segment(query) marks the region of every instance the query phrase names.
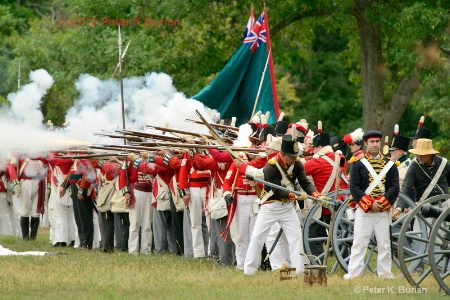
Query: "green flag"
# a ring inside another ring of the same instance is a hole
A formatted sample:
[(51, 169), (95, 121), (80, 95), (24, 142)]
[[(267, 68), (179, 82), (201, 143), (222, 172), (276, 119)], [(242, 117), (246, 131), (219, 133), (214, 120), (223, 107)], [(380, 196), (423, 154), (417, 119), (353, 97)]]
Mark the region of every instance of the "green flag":
[(251, 30), (246, 30), (246, 35), (242, 44), (229, 60), (225, 66), (212, 82), (204, 88), (196, 95), (192, 97), (210, 108), (215, 109), (220, 112), (222, 118), (225, 119), (237, 118), (237, 123), (241, 124), (249, 121), (252, 116), (258, 111), (266, 112), (270, 110), (270, 116), (268, 123), (275, 123), (279, 113), (274, 72), (273, 67), (272, 54), (270, 50), (270, 42), (267, 16), (264, 10), (256, 23), (251, 26)]

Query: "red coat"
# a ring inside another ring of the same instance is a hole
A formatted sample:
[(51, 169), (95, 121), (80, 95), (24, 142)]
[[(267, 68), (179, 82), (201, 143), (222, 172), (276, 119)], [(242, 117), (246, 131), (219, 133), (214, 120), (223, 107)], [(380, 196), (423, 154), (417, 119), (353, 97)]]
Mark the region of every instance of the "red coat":
[[(226, 176), (225, 181), (223, 187), (223, 192), (230, 192), (237, 172), (239, 172), (237, 166), (233, 163), (230, 168)], [(235, 191), (239, 190), (246, 191), (254, 192), (255, 190), (253, 186), (249, 184), (251, 183), (245, 178), (245, 175), (237, 175), (235, 186)], [(264, 167), (267, 162), (267, 157), (259, 157), (246, 164), (256, 168), (260, 169)]]
[(47, 174), (47, 160), (43, 157), (30, 158), (22, 156), (21, 155), (19, 159), (18, 170), (17, 167), (17, 157), (13, 157), (13, 158), (9, 167), (10, 179), (12, 181), (17, 180), (42, 179), (46, 178)]

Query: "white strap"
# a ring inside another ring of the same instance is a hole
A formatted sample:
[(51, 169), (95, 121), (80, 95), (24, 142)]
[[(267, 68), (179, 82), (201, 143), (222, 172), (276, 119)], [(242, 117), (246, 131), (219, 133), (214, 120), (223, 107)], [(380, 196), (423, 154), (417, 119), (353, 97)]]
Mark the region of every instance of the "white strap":
[(259, 204), (261, 205), (265, 203), (274, 193), (272, 189), (271, 189), (266, 195), (259, 200)]
[[(281, 182), (282, 186), (283, 186), (290, 189), (295, 190), (293, 183), (289, 180), (279, 164), (278, 159), (274, 159), (276, 163), (276, 165), (280, 172), (282, 176), (282, 180)], [(294, 164), (286, 171), (288, 172), (292, 172), (294, 165)]]
[(374, 188), (378, 185), (380, 189), (384, 192), (384, 187), (381, 183), (382, 178), (383, 178), (394, 164), (394, 162), (393, 161), (389, 161), (378, 175), (365, 157), (361, 161), (366, 167), (372, 176), (374, 180), (373, 181), (368, 187), (365, 191), (365, 194), (370, 195)]
[[(321, 192), (322, 195), (327, 195), (331, 187), (335, 180), (336, 176), (336, 167), (337, 167), (334, 161), (329, 158), (329, 157), (325, 155), (321, 155), (321, 157), (325, 159), (333, 168), (332, 172), (329, 178)], [(335, 155), (338, 155), (336, 152)]]
[[(425, 191), (424, 192), (419, 200), (419, 202), (425, 201), (424, 200), (428, 197), (432, 190), (436, 185), (436, 184), (442, 173), (447, 163), (447, 159), (445, 158), (443, 158), (439, 167), (437, 171), (432, 180)], [(431, 179), (429, 175), (422, 169), (419, 163), (418, 164), (419, 166), (426, 175)], [(441, 188), (441, 192), (443, 192)]]

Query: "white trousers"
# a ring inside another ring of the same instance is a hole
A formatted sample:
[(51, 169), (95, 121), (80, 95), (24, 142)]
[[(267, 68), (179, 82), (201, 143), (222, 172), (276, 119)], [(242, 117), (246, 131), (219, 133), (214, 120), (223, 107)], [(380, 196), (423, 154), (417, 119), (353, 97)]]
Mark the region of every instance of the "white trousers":
[(243, 269), (245, 260), (256, 221), (256, 217), (253, 212), (252, 207), (252, 203), (257, 199), (257, 195), (237, 195), (237, 205), (235, 215), (233, 221), (235, 222), (237, 231), (236, 237), (234, 241), (236, 246), (236, 258), (237, 268)]
[(8, 203), (7, 198), (7, 194), (7, 192), (0, 193), (0, 235), (9, 235), (7, 236), (13, 235), (13, 229), (11, 219), (12, 214), (13, 216), (12, 206)]
[(75, 230), (76, 232), (74, 218), (73, 206), (65, 206), (58, 203), (53, 203), (53, 217), (54, 221), (51, 224), (51, 228), (54, 228), (54, 232), (53, 243), (62, 242), (69, 244), (70, 242), (75, 240)]
[(205, 257), (207, 248), (205, 248), (205, 244), (208, 245), (208, 242), (205, 243), (202, 230), (202, 223), (204, 219), (204, 209), (206, 198), (206, 187), (190, 187), (191, 200), (189, 204), (189, 212), (191, 223), (192, 242), (194, 258)]
[(21, 202), (20, 217), (29, 217), (30, 215), (34, 218), (39, 218), (41, 213), (37, 212), (38, 196), (39, 180), (22, 180), (20, 184), (21, 190), (19, 196)]
[(22, 237), (20, 222), (21, 199), (15, 195), (11, 195), (11, 201), (13, 213), (12, 220), (13, 231), (15, 232), (15, 236), (20, 237)]
[(290, 253), (291, 267), (296, 268), (296, 273), (304, 273), (304, 261), (300, 253), (304, 253), (302, 239), (302, 233), (300, 227), (300, 223), (296, 213), (295, 208), (292, 202), (284, 203), (278, 201), (262, 205), (256, 221), (244, 265), (244, 274), (248, 275), (252, 275), (257, 272), (260, 261), (261, 250), (269, 232), (273, 224), (278, 222), (286, 235)]
[[(270, 255), (270, 262), (272, 270), (273, 271), (280, 269), (284, 263), (288, 265), (290, 263), (288, 247), (287, 248), (288, 243), (285, 234), (283, 232), (275, 247)], [(272, 224), (272, 226), (267, 237), (266, 242), (266, 248), (268, 252), (269, 252), (281, 228), (281, 227), (278, 223)]]
[(364, 259), (372, 233), (374, 231), (377, 242), (378, 253), (377, 262), (377, 272), (378, 276), (387, 276), (392, 274), (391, 271), (392, 263), (391, 254), (388, 212), (370, 213), (372, 212), (365, 213), (362, 209), (358, 207), (355, 212), (354, 237), (349, 264), (348, 272), (347, 276), (351, 278), (363, 275), (364, 269)]
[(54, 212), (55, 207), (56, 197), (59, 197), (59, 192), (57, 187), (55, 187), (52, 183), (50, 194), (47, 202), (48, 204), (46, 208), (45, 209), (45, 214), (47, 214), (49, 223), (50, 225), (50, 233), (49, 238), (52, 244), (54, 244), (57, 242), (67, 242), (65, 241), (58, 241), (55, 235), (55, 231), (57, 226), (61, 226), (61, 223), (57, 225), (55, 223), (55, 210)]
[[(152, 235), (153, 235), (151, 226), (152, 222), (151, 206), (152, 196), (152, 192), (147, 192), (141, 191), (134, 189), (135, 200), (134, 207), (129, 210), (129, 214), (130, 224), (129, 232), (128, 249), (129, 253), (134, 254), (150, 254), (152, 245)], [(141, 231), (141, 239), (140, 250), (139, 247), (139, 234)]]

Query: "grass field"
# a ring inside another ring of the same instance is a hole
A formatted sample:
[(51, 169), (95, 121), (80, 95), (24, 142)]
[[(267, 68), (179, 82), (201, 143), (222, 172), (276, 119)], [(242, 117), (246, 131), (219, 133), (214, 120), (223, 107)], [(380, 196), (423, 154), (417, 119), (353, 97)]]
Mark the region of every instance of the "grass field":
[[(120, 253), (102, 253), (97, 251), (79, 250), (71, 248), (57, 248), (63, 254), (42, 256), (0, 256), (0, 299), (259, 299), (347, 299), (351, 298), (386, 299), (424, 299), (442, 298), (442, 292), (438, 291), (434, 277), (429, 276), (424, 283), (422, 294), (412, 288), (405, 279), (399, 276), (393, 280), (379, 280), (376, 275), (367, 273), (363, 278), (347, 281), (342, 279), (343, 271), (339, 269), (335, 274), (328, 274), (328, 287), (305, 285), (303, 275), (292, 281), (280, 281), (278, 272), (260, 272), (255, 276), (244, 276), (242, 271), (232, 268), (217, 268), (213, 261), (188, 259), (167, 254), (161, 255), (136, 256)], [(0, 236), (0, 245), (15, 251), (55, 251), (48, 242), (49, 231), (40, 229), (37, 242), (27, 242), (15, 237)], [(400, 271), (395, 267), (394, 275), (400, 275)], [(334, 263), (331, 257), (329, 264)]]

